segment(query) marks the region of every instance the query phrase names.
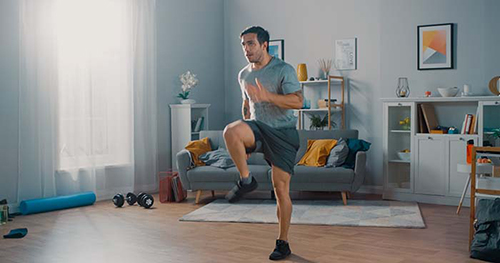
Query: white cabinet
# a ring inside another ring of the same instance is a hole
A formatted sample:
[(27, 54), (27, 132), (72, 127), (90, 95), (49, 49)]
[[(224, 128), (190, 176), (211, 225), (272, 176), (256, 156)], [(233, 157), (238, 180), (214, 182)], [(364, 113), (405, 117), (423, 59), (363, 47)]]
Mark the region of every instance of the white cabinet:
[(445, 186), (447, 168), (446, 164), (445, 137), (443, 136), (420, 135), (416, 137), (416, 163), (415, 172), (416, 177), (415, 184), (415, 193), (426, 194), (445, 195), (446, 191), (446, 184)]
[[(414, 117), (413, 107), (412, 103), (400, 102), (395, 103), (386, 103), (384, 107), (384, 134), (383, 138), (384, 142), (384, 171), (385, 169), (384, 188), (385, 191), (408, 192), (412, 191), (412, 151), (412, 141), (411, 136), (415, 128), (413, 122), (411, 121)], [(405, 123), (405, 119), (410, 122)], [(402, 154), (406, 150), (408, 151)]]
[[(173, 170), (177, 170), (176, 159), (176, 154), (181, 150), (192, 140), (199, 139), (199, 130), (208, 130), (208, 109), (211, 104), (170, 104), (171, 114), (171, 145), (172, 167)], [(199, 121), (199, 129), (195, 129)]]
[(449, 152), (449, 166), (448, 164), (449, 176), (448, 180), (449, 182), (449, 186), (446, 193), (450, 196), (460, 197), (461, 195), (468, 177), (467, 173), (458, 172), (457, 168), (458, 164), (466, 164), (466, 146), (468, 140), (474, 140), (474, 145), (478, 145), (478, 136), (462, 135), (464, 136), (459, 136), (449, 137), (448, 139), (447, 148), (448, 146), (447, 152)]
[[(468, 175), (457, 171), (457, 165), (466, 163), (466, 145), (468, 140), (473, 140), (475, 146), (500, 146), (500, 139), (494, 139), (490, 138), (496, 129), (500, 129), (500, 97), (474, 97), (444, 98), (440, 97), (424, 98), (383, 99), (383, 145), (384, 167), (384, 187), (383, 198), (397, 200), (452, 205), (457, 205), (462, 194)], [(453, 126), (460, 130), (466, 114), (474, 114), (477, 118), (477, 128), (475, 134), (445, 134), (423, 133), (422, 125), (426, 125), (418, 111), (421, 104), (431, 104), (435, 111), (435, 116), (439, 125), (449, 127)], [(397, 153), (404, 149), (409, 149), (411, 153), (409, 159), (403, 160)], [(408, 117), (411, 121), (411, 127), (401, 127), (400, 122)], [(463, 204), (468, 204), (467, 199)]]

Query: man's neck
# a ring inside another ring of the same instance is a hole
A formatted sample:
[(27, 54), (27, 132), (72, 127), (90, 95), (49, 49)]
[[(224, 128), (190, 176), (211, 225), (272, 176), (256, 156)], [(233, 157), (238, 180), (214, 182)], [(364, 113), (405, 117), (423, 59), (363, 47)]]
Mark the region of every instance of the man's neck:
[(261, 61), (253, 63), (252, 64), (252, 69), (257, 70), (258, 70), (264, 67), (271, 61), (272, 57), (267, 53), (266, 53)]

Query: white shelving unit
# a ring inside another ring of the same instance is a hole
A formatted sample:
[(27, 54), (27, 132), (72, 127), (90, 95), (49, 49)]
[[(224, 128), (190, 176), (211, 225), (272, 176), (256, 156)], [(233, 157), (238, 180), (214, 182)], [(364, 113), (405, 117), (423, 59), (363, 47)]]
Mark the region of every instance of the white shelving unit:
[[(300, 83), (304, 100), (309, 99), (311, 102), (311, 109), (302, 109), (294, 110), (298, 118), (298, 129), (303, 129), (307, 126), (305, 124), (307, 121), (306, 116), (310, 116), (314, 114), (322, 115), (324, 114), (328, 114), (330, 120), (332, 113), (341, 113), (341, 128), (345, 128), (345, 115), (344, 92), (344, 78), (336, 76), (329, 76), (329, 80), (301, 81)], [(318, 99), (327, 98), (332, 99), (331, 92), (331, 85), (340, 86), (340, 90), (339, 103), (331, 103), (328, 100), (329, 108), (318, 108), (317, 101)], [(331, 122), (328, 123), (328, 129), (332, 128)], [(326, 90), (322, 89), (325, 85), (326, 84), (327, 88)]]
[(200, 139), (199, 138), (200, 131), (194, 131), (192, 121), (195, 121), (202, 117), (203, 119), (200, 130), (205, 130), (209, 129), (208, 109), (211, 104), (170, 104), (171, 114), (171, 146), (172, 166), (173, 170), (177, 170), (176, 161), (176, 154), (181, 150), (192, 140)]
[[(491, 144), (485, 129), (492, 128), (500, 128), (500, 97), (490, 96), (483, 97), (456, 97), (446, 98), (442, 97), (420, 98), (391, 98), (383, 99), (383, 146), (384, 168), (384, 187), (383, 198), (388, 199), (450, 205), (458, 205), (460, 197), (467, 179), (467, 174), (457, 172), (458, 163), (466, 163), (466, 144), (468, 140), (473, 140), (476, 146)], [(442, 134), (420, 133), (418, 108), (421, 104), (432, 104), (439, 125), (461, 129), (462, 124), (465, 114), (470, 113), (478, 116), (476, 134)], [(401, 160), (396, 153), (404, 149), (410, 149), (410, 160)], [(398, 122), (406, 117), (410, 117), (410, 130), (403, 130)], [(469, 205), (467, 198), (464, 204)]]

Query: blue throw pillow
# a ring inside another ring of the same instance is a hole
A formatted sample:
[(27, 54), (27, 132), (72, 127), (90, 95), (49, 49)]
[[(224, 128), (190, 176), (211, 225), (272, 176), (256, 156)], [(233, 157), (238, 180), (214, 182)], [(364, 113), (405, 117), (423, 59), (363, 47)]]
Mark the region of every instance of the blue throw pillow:
[(347, 139), (347, 144), (349, 148), (349, 152), (345, 162), (343, 166), (342, 167), (350, 169), (354, 169), (356, 155), (358, 151), (365, 151), (369, 150), (371, 143), (367, 142), (363, 140), (355, 139)]
[(349, 152), (349, 148), (345, 140), (341, 138), (337, 141), (337, 143), (331, 150), (326, 163), (325, 168), (338, 167), (342, 166), (344, 163), (347, 157)]
[(225, 169), (235, 166), (235, 165), (226, 149), (224, 148), (219, 148), (219, 149), (202, 154), (204, 155), (199, 156), (199, 159), (205, 163), (207, 165)]

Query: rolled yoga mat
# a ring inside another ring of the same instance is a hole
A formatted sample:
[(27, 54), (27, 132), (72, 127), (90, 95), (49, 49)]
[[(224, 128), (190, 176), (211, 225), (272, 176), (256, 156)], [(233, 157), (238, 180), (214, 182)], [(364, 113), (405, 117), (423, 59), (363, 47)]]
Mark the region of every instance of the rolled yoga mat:
[(34, 199), (21, 201), (20, 206), (20, 210), (23, 215), (45, 212), (64, 209), (78, 207), (82, 206), (91, 205), (96, 201), (96, 195), (92, 192), (83, 192), (85, 193), (74, 194), (76, 195), (61, 196), (46, 198)]

